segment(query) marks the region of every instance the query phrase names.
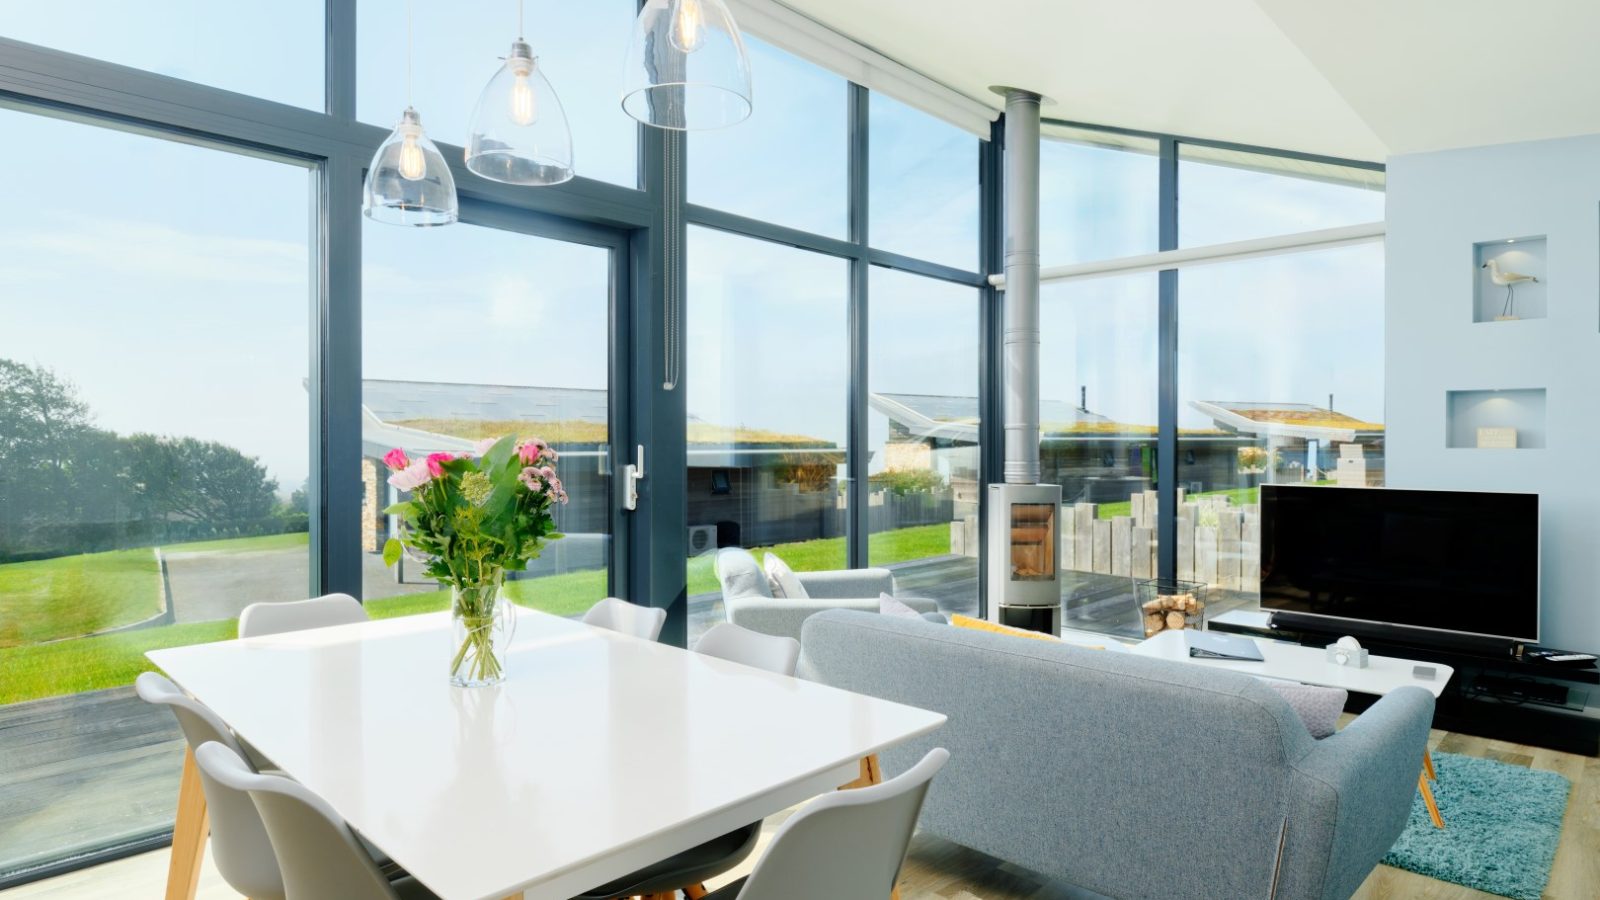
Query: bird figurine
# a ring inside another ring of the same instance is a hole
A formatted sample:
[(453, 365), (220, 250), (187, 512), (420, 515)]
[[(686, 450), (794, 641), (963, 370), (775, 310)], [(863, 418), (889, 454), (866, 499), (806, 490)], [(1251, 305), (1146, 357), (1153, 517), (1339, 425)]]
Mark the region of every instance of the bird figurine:
[(1491, 259), (1484, 263), (1481, 267), (1489, 270), (1491, 281), (1497, 286), (1506, 286), (1507, 294), (1500, 319), (1512, 319), (1517, 318), (1513, 315), (1514, 303), (1513, 292), (1516, 285), (1528, 282), (1538, 283), (1539, 279), (1535, 276), (1509, 271), (1501, 271), (1497, 259)]

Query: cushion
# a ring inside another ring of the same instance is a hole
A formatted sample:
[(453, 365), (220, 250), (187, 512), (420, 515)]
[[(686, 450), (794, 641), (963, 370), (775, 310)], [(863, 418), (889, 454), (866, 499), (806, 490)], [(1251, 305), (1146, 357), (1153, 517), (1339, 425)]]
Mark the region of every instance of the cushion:
[(715, 565), (725, 598), (772, 597), (769, 580), (754, 556), (740, 548), (727, 548), (718, 552)]
[(1054, 636), (1035, 631), (1008, 626), (957, 614), (950, 617), (951, 624), (956, 627), (1013, 635), (1018, 637), (1058, 642), (1061, 640)]
[(879, 613), (887, 616), (911, 619), (921, 619), (922, 615), (909, 606), (887, 593), (879, 593)]
[(764, 569), (769, 580), (772, 596), (779, 598), (800, 599), (808, 599), (809, 595), (792, 569), (781, 558), (770, 552), (766, 552), (764, 560)]
[(1347, 692), (1341, 689), (1301, 684), (1272, 679), (1260, 679), (1268, 686), (1283, 696), (1314, 738), (1320, 739), (1334, 734), (1348, 696)]

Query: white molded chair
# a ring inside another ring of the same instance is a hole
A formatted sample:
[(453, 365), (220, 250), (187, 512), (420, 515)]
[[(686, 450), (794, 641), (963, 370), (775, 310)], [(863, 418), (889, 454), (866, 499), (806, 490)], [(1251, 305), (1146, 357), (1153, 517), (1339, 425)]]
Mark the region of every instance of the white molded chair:
[(911, 769), (882, 784), (823, 795), (789, 818), (779, 829), (749, 877), (706, 895), (706, 900), (806, 900), (823, 896), (832, 900), (881, 900), (889, 896), (895, 885), (930, 782), (948, 760), (948, 751), (936, 747)]
[(723, 622), (716, 624), (703, 635), (693, 649), (698, 653), (724, 659), (788, 676), (794, 676), (801, 648), (799, 642), (792, 638), (764, 634), (730, 623)]
[(614, 597), (608, 597), (598, 602), (584, 614), (582, 621), (586, 624), (651, 641), (657, 640), (666, 620), (666, 609), (639, 606)]
[(364, 607), (352, 596), (342, 593), (333, 593), (305, 600), (288, 602), (262, 602), (249, 605), (241, 612), (238, 622), (238, 637), (245, 638), (368, 621), (369, 617)]
[(320, 797), (297, 782), (282, 776), (254, 772), (238, 753), (218, 742), (206, 742), (195, 753), (202, 776), (253, 802), (266, 831), (279, 864), (287, 900), (437, 900), (436, 896), (407, 875), (391, 883), (347, 823)]
[[(201, 767), (200, 778), (210, 824), (211, 853), (218, 871), (231, 888), (252, 900), (285, 900), (285, 890), (271, 843), (254, 805), (246, 795), (228, 789), (219, 784)], [(135, 687), (137, 695), (147, 702), (168, 707), (175, 715), (191, 752), (207, 744), (223, 748), (242, 759), (246, 757), (240, 744), (231, 731), (209, 708), (184, 693), (170, 680), (154, 672), (144, 672), (136, 678)], [(256, 771), (247, 763), (240, 763), (250, 772)]]

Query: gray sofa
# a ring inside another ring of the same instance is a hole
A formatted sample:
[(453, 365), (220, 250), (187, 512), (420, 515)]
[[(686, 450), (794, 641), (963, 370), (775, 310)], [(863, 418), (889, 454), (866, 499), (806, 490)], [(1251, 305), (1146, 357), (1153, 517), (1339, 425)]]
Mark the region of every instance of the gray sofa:
[[(877, 613), (880, 593), (894, 594), (895, 584), (893, 574), (887, 569), (873, 568), (819, 572), (796, 572), (797, 576), (809, 596), (805, 598), (775, 598), (766, 574), (750, 552), (741, 548), (725, 548), (717, 552), (715, 564), (728, 621), (759, 632), (800, 639), (802, 623), (811, 615), (828, 609), (850, 609)], [(921, 613), (938, 613), (935, 601), (915, 598), (900, 598), (902, 602)]]
[(1283, 699), (1254, 677), (1179, 663), (887, 617), (840, 611), (818, 614), (804, 621), (800, 675), (819, 682), (944, 713), (948, 724), (929, 736), (889, 749), (881, 757), (886, 776), (900, 773), (934, 745), (950, 749), (950, 762), (928, 794), (919, 824), (929, 832), (1108, 896), (1135, 898), (1347, 898), (1356, 890), (1406, 826), (1434, 709), (1431, 695), (1419, 688), (1405, 687), (1385, 697), (1334, 736), (1315, 741)]

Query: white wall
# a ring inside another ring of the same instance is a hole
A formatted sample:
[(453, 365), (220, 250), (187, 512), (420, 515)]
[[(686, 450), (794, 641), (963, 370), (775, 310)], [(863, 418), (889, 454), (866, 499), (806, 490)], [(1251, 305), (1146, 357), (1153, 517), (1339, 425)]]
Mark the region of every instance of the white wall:
[[(1387, 484), (1395, 487), (1523, 491), (1540, 493), (1543, 524), (1543, 643), (1590, 652), (1600, 651), (1600, 135), (1583, 137), (1400, 156), (1389, 161), (1387, 206), (1386, 351)], [(1544, 285), (1549, 317), (1514, 322), (1473, 324), (1474, 242), (1547, 234)], [(1446, 391), (1543, 387), (1546, 391), (1545, 448), (1509, 450), (1446, 449)]]

